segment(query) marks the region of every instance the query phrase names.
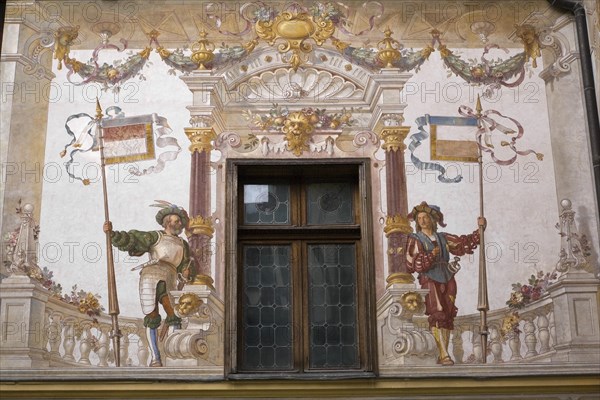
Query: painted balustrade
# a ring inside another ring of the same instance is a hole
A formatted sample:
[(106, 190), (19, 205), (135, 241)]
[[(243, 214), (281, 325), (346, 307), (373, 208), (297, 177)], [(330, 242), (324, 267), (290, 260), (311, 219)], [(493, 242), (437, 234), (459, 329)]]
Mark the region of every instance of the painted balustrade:
[[(54, 298), (50, 298), (46, 304), (46, 322), (42, 333), (47, 336), (46, 350), (51, 366), (92, 366), (105, 367), (114, 365), (114, 360), (112, 344), (109, 335), (111, 328), (111, 318), (107, 315), (98, 316), (95, 321), (90, 317), (79, 312), (77, 307)], [(147, 366), (148, 348), (141, 319), (122, 317), (119, 320), (122, 333), (120, 354), (123, 365), (130, 366)]]
[[(488, 313), (489, 341), (487, 359), (488, 363), (518, 363), (539, 362), (550, 361), (555, 352), (554, 348), (555, 338), (553, 337), (554, 325), (553, 305), (551, 297), (547, 295), (539, 300), (531, 303), (518, 311), (520, 319), (517, 328), (510, 332), (502, 332), (504, 318), (513, 313), (511, 309), (505, 308), (492, 311)], [(450, 349), (457, 364), (478, 363), (482, 352), (479, 329), (479, 313), (470, 315), (458, 316), (455, 320), (455, 328), (452, 335)], [(427, 317), (414, 317), (415, 325), (421, 329), (427, 329)]]

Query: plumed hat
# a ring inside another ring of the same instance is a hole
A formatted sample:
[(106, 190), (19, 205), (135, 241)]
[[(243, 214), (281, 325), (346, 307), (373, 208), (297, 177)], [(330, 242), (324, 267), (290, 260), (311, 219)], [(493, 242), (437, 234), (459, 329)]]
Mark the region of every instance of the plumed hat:
[(416, 220), (418, 214), (422, 212), (429, 214), (432, 219), (438, 224), (443, 227), (447, 227), (443, 220), (444, 216), (439, 207), (435, 205), (429, 205), (424, 201), (418, 205), (414, 207), (412, 211), (408, 215), (408, 219), (412, 220)]
[(189, 223), (189, 217), (187, 211), (183, 208), (169, 202), (161, 200), (155, 200), (157, 204), (150, 205), (153, 207), (157, 207), (161, 208), (157, 213), (155, 218), (159, 225), (163, 224), (164, 217), (174, 214), (179, 216), (181, 220), (184, 227), (188, 227)]

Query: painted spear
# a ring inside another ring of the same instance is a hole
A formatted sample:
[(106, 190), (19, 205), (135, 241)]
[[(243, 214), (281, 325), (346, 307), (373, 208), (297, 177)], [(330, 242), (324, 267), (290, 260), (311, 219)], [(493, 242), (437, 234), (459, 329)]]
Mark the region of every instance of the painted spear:
[(120, 312), (118, 303), (112, 245), (111, 230), (109, 214), (107, 191), (105, 168), (105, 163), (103, 133), (101, 123), (103, 115), (99, 101), (97, 98), (96, 107), (96, 117), (99, 134), (99, 147), (101, 163), (101, 173), (103, 188), (105, 223), (109, 228), (106, 232), (107, 262), (108, 290), (109, 314), (112, 320), (112, 328), (110, 335), (113, 342), (113, 347), (115, 363), (116, 367), (120, 367), (120, 339), (122, 335), (119, 327), (118, 316)]
[[(478, 297), (478, 304), (477, 308), (480, 313), (480, 329), (482, 356), (481, 363), (485, 364), (487, 360), (487, 338), (489, 334), (487, 323), (487, 312), (489, 309), (489, 304), (487, 286), (486, 257), (485, 253), (484, 226), (480, 224), (479, 227), (480, 248), (479, 253), (479, 274)], [(477, 137), (479, 177), (480, 218), (484, 219), (484, 203), (483, 180), (483, 168), (481, 144), (479, 142), (479, 137)], [(478, 94), (476, 106), (476, 116), (481, 122), (482, 108), (480, 98)], [(482, 123), (478, 121), (478, 125)]]

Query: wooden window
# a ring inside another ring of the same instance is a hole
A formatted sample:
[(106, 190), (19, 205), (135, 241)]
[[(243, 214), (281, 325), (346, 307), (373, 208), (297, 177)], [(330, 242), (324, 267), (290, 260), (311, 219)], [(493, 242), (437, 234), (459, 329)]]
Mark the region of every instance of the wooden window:
[(228, 368), (231, 373), (283, 375), (293, 373), (373, 373), (375, 350), (371, 309), (373, 305), (370, 222), (366, 216), (369, 210), (365, 161), (336, 161), (286, 164), (275, 162), (257, 165), (249, 161), (238, 160), (228, 164), (230, 191), (230, 214), (235, 223), (228, 225), (231, 233), (229, 243), (234, 250), (229, 260), (229, 301), (231, 313), (229, 319), (229, 351), (232, 361)]

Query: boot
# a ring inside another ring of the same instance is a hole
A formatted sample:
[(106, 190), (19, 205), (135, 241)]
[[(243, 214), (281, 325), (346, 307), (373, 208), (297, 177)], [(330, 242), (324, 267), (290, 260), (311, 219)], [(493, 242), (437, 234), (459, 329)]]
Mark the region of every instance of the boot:
[(148, 342), (150, 350), (151, 356), (151, 361), (149, 365), (151, 367), (162, 367), (162, 363), (158, 346), (158, 335), (157, 328), (152, 328), (146, 327), (146, 335)]
[(443, 329), (440, 329), (443, 340), (447, 354), (448, 354), (448, 360), (452, 363), (447, 365), (453, 365), (454, 363), (450, 356), (448, 352), (449, 347), (449, 343), (451, 334), (451, 330), (442, 328)]
[(443, 335), (443, 331), (448, 331), (445, 329), (441, 329), (437, 327), (432, 327), (431, 330), (433, 334), (437, 347), (438, 347), (439, 355), (437, 363), (446, 366), (453, 365), (454, 363), (447, 351), (447, 346), (445, 337)]

